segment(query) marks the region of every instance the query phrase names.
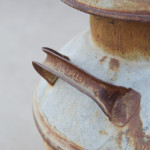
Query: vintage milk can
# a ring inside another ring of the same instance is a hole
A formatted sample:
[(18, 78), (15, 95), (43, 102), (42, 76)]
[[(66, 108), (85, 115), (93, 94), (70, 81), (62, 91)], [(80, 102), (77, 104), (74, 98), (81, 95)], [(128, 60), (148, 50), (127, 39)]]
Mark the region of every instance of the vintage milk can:
[(84, 32), (77, 36), (58, 52), (49, 48), (44, 47), (43, 50), (47, 55), (47, 57), (43, 64), (33, 62), (33, 66), (42, 77), (43, 77), (39, 83), (34, 95), (33, 112), (36, 124), (45, 144), (46, 150), (134, 150), (150, 150), (150, 0), (62, 0), (67, 4), (75, 8), (90, 14), (90, 20), (91, 30)]

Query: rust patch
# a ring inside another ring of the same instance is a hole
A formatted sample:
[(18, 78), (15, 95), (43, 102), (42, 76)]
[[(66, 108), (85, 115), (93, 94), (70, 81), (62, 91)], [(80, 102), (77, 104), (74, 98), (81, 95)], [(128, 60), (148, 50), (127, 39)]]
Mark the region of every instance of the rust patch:
[[(37, 105), (37, 101), (36, 98), (34, 101), (34, 105), (33, 114), (36, 125), (44, 141), (45, 142), (46, 142), (49, 147), (53, 149), (51, 150), (64, 150), (60, 147), (62, 146), (64, 149), (69, 150), (83, 150), (83, 148), (81, 148), (81, 147), (77, 145), (72, 142), (71, 142), (67, 139), (56, 132), (56, 130), (55, 130), (46, 122), (44, 118), (39, 111), (38, 104)], [(37, 115), (39, 119), (37, 119), (35, 114), (37, 114)], [(43, 131), (43, 128), (42, 130), (43, 127), (44, 129), (46, 131)], [(42, 125), (42, 129), (41, 127), (41, 126)]]
[(95, 115), (97, 119), (98, 118), (100, 114), (99, 113), (97, 110)]
[(122, 143), (123, 135), (125, 135), (128, 140), (126, 147), (126, 150), (128, 146), (135, 148), (133, 149), (136, 150), (150, 150), (150, 136), (146, 135), (144, 131), (142, 122), (140, 116), (140, 105), (138, 108), (131, 119), (128, 123), (127, 126), (126, 126), (122, 128), (117, 128), (117, 129), (119, 132), (118, 136), (116, 140), (117, 143), (119, 148), (122, 149)]
[(109, 69), (115, 72), (117, 72), (119, 70), (120, 64), (119, 60), (112, 58), (111, 57), (109, 64)]
[[(138, 60), (142, 58), (146, 60), (150, 59), (150, 27), (150, 23), (137, 22), (133, 22), (117, 20), (109, 18), (98, 17), (96, 16), (91, 16), (90, 20), (91, 28), (91, 32), (92, 38), (96, 45), (100, 47), (106, 52), (112, 55), (115, 55), (121, 57), (125, 59), (134, 60)], [(109, 22), (113, 22), (113, 24), (111, 23)]]
[(136, 112), (135, 114), (130, 121), (128, 125), (129, 131), (127, 134), (127, 135), (129, 138), (129, 144), (135, 148), (135, 150), (150, 150), (150, 136), (146, 135), (144, 131), (142, 122), (140, 116), (140, 107), (139, 107)]
[(114, 76), (109, 80), (113, 81), (117, 80), (117, 74), (115, 72)]
[[(111, 58), (109, 63), (109, 72), (108, 72), (110, 76), (112, 76), (110, 80), (113, 81), (117, 80), (117, 73), (118, 73), (120, 67), (120, 63), (119, 60), (115, 59), (115, 58)], [(113, 76), (112, 75), (113, 75)]]
[(103, 63), (103, 61), (104, 63), (107, 58), (107, 56), (103, 56), (100, 60), (101, 65)]
[(117, 141), (116, 141), (120, 150), (122, 150), (122, 137), (123, 133), (121, 132), (119, 132), (117, 139)]
[(46, 90), (46, 92), (50, 90), (53, 86), (49, 84), (48, 83)]
[(57, 147), (53, 147), (53, 146), (49, 144), (43, 139), (43, 142), (46, 150), (63, 150), (61, 148)]
[(111, 122), (117, 122), (118, 125), (123, 126), (130, 121), (130, 120), (133, 116), (140, 103), (141, 97), (141, 95), (133, 90), (132, 89), (128, 89), (124, 91), (123, 89), (119, 92), (118, 90), (112, 97), (112, 99), (116, 99), (113, 104), (111, 110), (111, 118), (109, 118), (113, 121)]
[(103, 135), (107, 135), (107, 132), (103, 130), (104, 131), (100, 130), (102, 131), (99, 131), (99, 134)]

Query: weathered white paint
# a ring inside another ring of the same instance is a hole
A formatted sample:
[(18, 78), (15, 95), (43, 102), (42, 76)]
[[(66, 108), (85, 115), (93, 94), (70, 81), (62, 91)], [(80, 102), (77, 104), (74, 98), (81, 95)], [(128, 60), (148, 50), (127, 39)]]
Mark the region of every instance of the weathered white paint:
[[(68, 139), (68, 140), (73, 142), (87, 150), (117, 150), (119, 149), (118, 145), (116, 141), (118, 134), (118, 130), (116, 126), (111, 123), (102, 111), (95, 102), (88, 97), (60, 79), (59, 78), (54, 87), (50, 87), (47, 82), (42, 78), (37, 88), (37, 91), (35, 95), (38, 104), (39, 110), (44, 117), (53, 128), (59, 133)], [(146, 134), (150, 136), (150, 95), (150, 61), (140, 60), (138, 62), (132, 61), (127, 60), (107, 54), (100, 48), (94, 45), (91, 39), (90, 32), (86, 31), (76, 37), (65, 46), (60, 52), (65, 55), (70, 57), (71, 61), (95, 76), (107, 82), (112, 83), (115, 85), (123, 86), (132, 88), (137, 91), (141, 93), (142, 97), (141, 104), (141, 117), (143, 122), (143, 126)], [(114, 58), (120, 61), (120, 67), (117, 73), (109, 69), (109, 63), (111, 58)], [(122, 149), (132, 150), (133, 149), (129, 144), (127, 148), (128, 140), (124, 134), (122, 142)], [(104, 62), (99, 62), (104, 56), (108, 56)], [(124, 133), (127, 132), (125, 128)]]

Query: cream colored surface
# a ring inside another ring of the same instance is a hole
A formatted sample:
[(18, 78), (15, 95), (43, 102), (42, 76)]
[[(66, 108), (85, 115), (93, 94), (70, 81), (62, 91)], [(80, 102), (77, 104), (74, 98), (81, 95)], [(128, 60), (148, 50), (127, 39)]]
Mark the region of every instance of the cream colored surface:
[(43, 61), (45, 54), (39, 49), (43, 46), (48, 46), (57, 50), (58, 50), (69, 40), (78, 33), (79, 33), (89, 26), (88, 15), (71, 8), (67, 6), (58, 0), (0, 0), (0, 16), (1, 20), (0, 27), (0, 84), (0, 147), (1, 150), (43, 150), (44, 148), (41, 138), (36, 128), (32, 115), (32, 102), (33, 92), (40, 77), (34, 70), (30, 62), (33, 60)]

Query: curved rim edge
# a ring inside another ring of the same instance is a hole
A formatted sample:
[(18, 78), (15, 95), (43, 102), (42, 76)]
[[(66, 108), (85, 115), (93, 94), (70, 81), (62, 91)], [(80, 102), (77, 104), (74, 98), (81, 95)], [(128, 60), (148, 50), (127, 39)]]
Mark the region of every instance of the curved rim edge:
[(100, 9), (90, 6), (84, 4), (76, 1), (74, 0), (61, 0), (61, 1), (74, 8), (89, 14), (98, 16), (111, 18), (116, 19), (128, 21), (137, 21), (146, 22), (150, 22), (150, 15), (141, 15), (133, 13), (119, 12), (117, 12), (109, 10)]
[(32, 107), (33, 117), (38, 130), (40, 133), (43, 139), (47, 144), (49, 146), (54, 148), (55, 149), (60, 148), (61, 146), (65, 148), (67, 150), (83, 150), (83, 148), (68, 140), (64, 137), (58, 133), (57, 132), (56, 130), (52, 128), (44, 118), (41, 113), (38, 106), (36, 97), (35, 96), (33, 105)]

